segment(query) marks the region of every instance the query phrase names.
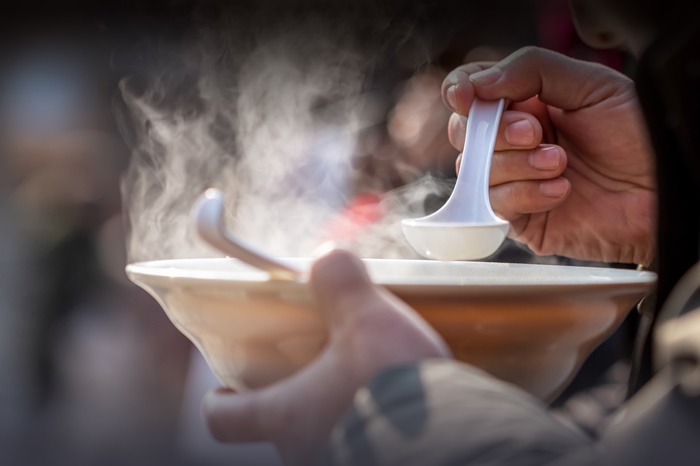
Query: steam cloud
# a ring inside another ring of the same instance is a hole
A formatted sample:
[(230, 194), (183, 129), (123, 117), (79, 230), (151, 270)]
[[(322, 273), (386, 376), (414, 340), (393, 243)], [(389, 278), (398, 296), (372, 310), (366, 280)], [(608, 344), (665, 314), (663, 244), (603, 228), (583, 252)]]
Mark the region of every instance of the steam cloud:
[[(134, 158), (122, 187), (131, 231), (128, 248), (130, 261), (219, 255), (197, 239), (189, 226), (189, 211), (197, 196), (208, 187), (217, 187), (225, 193), (228, 209), (227, 226), (239, 236), (279, 256), (309, 256), (327, 238), (327, 225), (339, 222), (338, 213), (360, 189), (386, 190), (386, 181), (381, 172), (373, 179), (357, 169), (359, 159), (372, 142), (371, 129), (383, 122), (387, 108), (367, 84), (377, 62), (388, 49), (386, 44), (367, 43), (367, 31), (324, 17), (306, 16), (272, 22), (264, 13), (237, 17), (223, 14), (216, 24), (204, 21), (175, 53), (175, 60), (144, 81), (129, 77), (121, 83), (121, 96), (125, 105)], [(401, 235), (399, 218), (423, 215), (423, 201), (430, 193), (439, 193), (446, 188), (437, 180), (426, 178), (382, 196), (380, 206), (383, 216), (351, 240), (350, 247), (363, 257), (414, 257)], [(395, 172), (415, 176), (408, 167), (394, 166)]]

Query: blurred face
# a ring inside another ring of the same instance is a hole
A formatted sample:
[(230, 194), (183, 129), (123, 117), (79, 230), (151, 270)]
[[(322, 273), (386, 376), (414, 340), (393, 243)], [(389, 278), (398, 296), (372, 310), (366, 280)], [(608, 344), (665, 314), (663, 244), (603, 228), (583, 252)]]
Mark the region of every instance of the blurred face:
[(584, 42), (595, 48), (609, 48), (624, 47), (637, 56), (641, 55), (654, 38), (656, 32), (653, 18), (648, 1), (630, 0), (569, 0), (577, 31)]

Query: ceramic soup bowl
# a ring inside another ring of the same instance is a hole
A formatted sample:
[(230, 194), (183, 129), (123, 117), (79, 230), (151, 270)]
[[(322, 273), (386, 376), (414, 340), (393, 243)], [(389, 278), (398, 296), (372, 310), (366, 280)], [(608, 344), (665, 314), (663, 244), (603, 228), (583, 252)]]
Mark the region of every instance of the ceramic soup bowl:
[[(414, 308), (445, 340), (457, 359), (474, 365), (545, 400), (550, 400), (567, 385), (591, 351), (613, 332), (633, 306), (651, 290), (656, 278), (655, 273), (633, 270), (563, 266), (474, 262), (445, 262), (422, 260), (364, 259), (365, 263), (374, 282), (385, 287)], [(221, 382), (238, 391), (266, 386), (291, 374), (310, 362), (322, 350), (327, 334), (306, 282), (271, 280), (267, 274), (233, 259), (183, 259), (135, 263), (127, 266), (127, 276), (157, 299), (175, 326), (198, 347)], [(306, 269), (310, 260), (294, 259), (289, 261)]]

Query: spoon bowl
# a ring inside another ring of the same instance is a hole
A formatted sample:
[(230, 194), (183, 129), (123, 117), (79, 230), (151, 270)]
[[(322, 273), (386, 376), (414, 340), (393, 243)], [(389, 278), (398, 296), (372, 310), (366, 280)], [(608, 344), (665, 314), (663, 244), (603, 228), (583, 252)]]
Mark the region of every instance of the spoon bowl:
[(445, 261), (456, 260), (472, 260), (487, 257), (496, 252), (506, 238), (510, 227), (508, 222), (501, 221), (490, 224), (462, 224), (443, 222), (438, 222), (421, 219), (409, 219), (403, 221), (403, 231), (405, 236), (414, 249), (426, 258)]
[(505, 105), (505, 100), (485, 101), (475, 98), (468, 117), (464, 149), (461, 166), (455, 187), (449, 199), (437, 212), (422, 218), (402, 220), (402, 226), (404, 235), (411, 246), (422, 256), (429, 259), (446, 260), (472, 260), (483, 259), (495, 253), (505, 239), (509, 230), (509, 223), (496, 216), (491, 207), (489, 197), (489, 181), (491, 161), (499, 124)]

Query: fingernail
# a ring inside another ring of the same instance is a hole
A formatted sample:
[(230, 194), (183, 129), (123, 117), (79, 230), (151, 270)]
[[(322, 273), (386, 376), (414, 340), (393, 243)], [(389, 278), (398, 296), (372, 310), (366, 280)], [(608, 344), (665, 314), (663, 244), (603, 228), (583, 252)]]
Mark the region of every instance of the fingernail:
[(505, 129), (505, 138), (507, 142), (513, 146), (527, 146), (533, 144), (535, 136), (535, 131), (531, 121), (527, 120), (522, 120), (509, 124)]
[(567, 180), (563, 178), (557, 178), (557, 179), (545, 181), (540, 183), (540, 192), (545, 196), (555, 198), (561, 198), (567, 193), (569, 188), (569, 184)]
[(448, 104), (453, 110), (457, 110), (457, 95), (456, 97), (457, 85), (455, 84), (449, 87), (446, 92), (446, 100)]
[(500, 79), (503, 73), (501, 69), (497, 67), (492, 67), (487, 69), (470, 75), (469, 78), (472, 82), (481, 85), (489, 85), (494, 83)]
[(544, 147), (531, 152), (529, 156), (529, 163), (535, 168), (539, 170), (549, 171), (559, 169), (561, 158), (559, 149), (555, 147)]

